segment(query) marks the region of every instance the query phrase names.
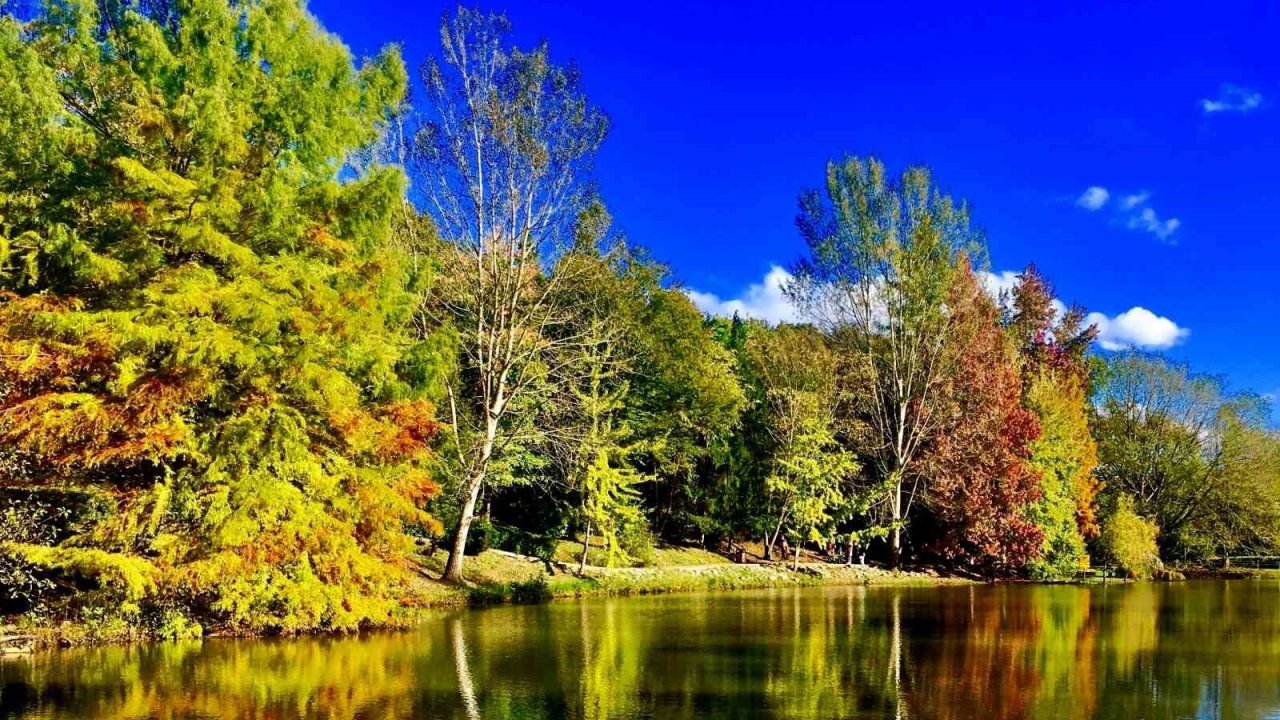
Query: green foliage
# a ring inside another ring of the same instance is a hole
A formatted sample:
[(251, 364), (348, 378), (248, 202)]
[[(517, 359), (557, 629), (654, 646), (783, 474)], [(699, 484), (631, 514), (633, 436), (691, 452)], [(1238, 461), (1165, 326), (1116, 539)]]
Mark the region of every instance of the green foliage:
[(1092, 474), (1096, 459), (1096, 449), (1089, 431), (1085, 399), (1077, 381), (1073, 377), (1044, 372), (1031, 382), (1026, 394), (1026, 403), (1039, 419), (1041, 434), (1031, 445), (1030, 465), (1039, 474), (1042, 497), (1033, 507), (1031, 518), (1044, 532), (1043, 552), (1029, 565), (1032, 575), (1043, 579), (1070, 578), (1089, 564), (1084, 537), (1077, 522), (1081, 503), (1091, 503)]
[(798, 542), (827, 540), (850, 505), (858, 503), (854, 477), (860, 468), (853, 455), (841, 445), (836, 435), (837, 386), (836, 381), (836, 357), (823, 337), (812, 328), (783, 326), (773, 329), (762, 329), (749, 337), (748, 350), (755, 371), (763, 381), (766, 427), (772, 441), (769, 473), (764, 479), (774, 518), (772, 542), (783, 528)]
[(625, 523), (618, 535), (618, 544), (635, 565), (642, 567), (652, 566), (658, 564), (658, 556), (655, 537), (645, 521)]
[(1158, 526), (1136, 513), (1134, 501), (1127, 496), (1120, 496), (1116, 501), (1116, 506), (1104, 523), (1101, 538), (1102, 544), (1111, 559), (1133, 578), (1149, 578), (1161, 565), (1157, 546)]
[[(174, 608), (185, 617), (238, 630), (294, 631), (393, 622), (408, 584), (409, 529), (434, 526), (420, 505), (436, 489), (428, 472), (435, 423), (424, 353), (405, 332), (422, 274), (390, 246), (391, 215), (400, 209), (404, 177), (398, 169), (372, 166), (357, 174), (341, 170), (347, 157), (372, 141), (404, 96), (405, 69), (393, 51), (356, 67), (349, 52), (293, 0), (180, 0), (170, 4), (73, 2), (50, 2), (29, 22), (0, 17), (0, 124), (7, 138), (0, 155), (0, 438), (19, 461), (0, 472), (0, 487), (95, 497), (104, 511), (52, 537), (6, 543), (4, 553), (65, 582), (92, 585), (98, 602)], [(193, 626), (167, 616), (165, 634), (189, 635)]]
[[(1254, 499), (1273, 496), (1274, 480), (1266, 467), (1266, 403), (1256, 396), (1229, 392), (1220, 377), (1195, 373), (1185, 365), (1157, 356), (1129, 353), (1111, 359), (1098, 389), (1099, 412), (1092, 427), (1099, 446), (1099, 474), (1109, 496), (1128, 495), (1134, 499), (1136, 511), (1160, 527), (1160, 548), (1167, 558), (1209, 557), (1215, 550), (1228, 552), (1243, 547), (1274, 546), (1274, 535), (1264, 529), (1274, 517), (1274, 505)], [(1253, 521), (1263, 533), (1250, 537), (1241, 530)], [(1249, 521), (1238, 510), (1245, 507), (1263, 511)]]
[(610, 461), (608, 452), (602, 449), (584, 472), (582, 478), (582, 491), (584, 499), (582, 510), (583, 519), (603, 537), (606, 550), (607, 565), (612, 567), (628, 559), (628, 555), (621, 545), (621, 539), (624, 535), (634, 533), (637, 526), (644, 527), (645, 520), (638, 503), (638, 494), (634, 486), (644, 479), (631, 468), (614, 466)]
[(957, 259), (963, 252), (978, 258), (982, 251), (982, 235), (971, 226), (968, 208), (940, 190), (926, 167), (912, 167), (893, 177), (880, 160), (852, 157), (827, 164), (825, 191), (812, 190), (801, 195), (797, 225), (808, 250), (788, 291), (808, 316), (823, 327), (837, 331), (843, 352), (857, 359), (865, 372), (866, 421), (872, 437), (871, 469), (885, 487), (884, 512), (893, 528), (892, 553), (895, 564), (901, 550), (901, 534), (923, 476), (917, 457), (930, 440), (936, 393), (931, 392), (941, 380), (948, 318), (945, 306)]

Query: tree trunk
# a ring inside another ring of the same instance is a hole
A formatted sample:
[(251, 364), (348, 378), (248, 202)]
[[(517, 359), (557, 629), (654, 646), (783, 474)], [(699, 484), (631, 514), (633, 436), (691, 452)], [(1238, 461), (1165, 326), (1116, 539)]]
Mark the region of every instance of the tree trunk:
[(762, 540), (763, 550), (763, 554), (762, 561), (772, 561), (772, 543), (767, 532), (763, 536)]
[(468, 534), (471, 526), (479, 494), (485, 475), (484, 471), (476, 471), (468, 482), (466, 493), (467, 499), (463, 506), (452, 537), (449, 557), (441, 581), (459, 584), (463, 582), (462, 568)]
[(585, 568), (587, 563), (589, 546), (591, 535), (592, 527), (590, 522), (587, 522), (584, 537), (579, 569), (578, 571), (579, 577), (585, 573)]
[[(771, 538), (767, 538), (765, 553), (765, 558), (770, 560), (773, 548), (777, 543), (786, 520), (786, 515), (784, 512), (780, 517)], [(785, 557), (786, 553), (784, 548), (782, 563), (785, 562)]]
[(891, 543), (890, 565), (892, 569), (899, 569), (901, 560), (902, 496), (902, 489), (901, 474), (896, 472), (893, 487), (892, 509), (894, 526)]
[(847, 551), (847, 559), (846, 566), (849, 567), (853, 566), (854, 549), (854, 534), (850, 533)]
[(487, 468), (493, 452), (498, 428), (498, 414), (490, 411), (486, 425), (486, 433), (479, 460), (469, 479), (466, 489), (466, 500), (461, 510), (457, 525), (453, 534), (449, 558), (441, 580), (461, 585), (464, 581), (462, 570), (467, 538), (474, 516), (480, 490), (487, 475)]

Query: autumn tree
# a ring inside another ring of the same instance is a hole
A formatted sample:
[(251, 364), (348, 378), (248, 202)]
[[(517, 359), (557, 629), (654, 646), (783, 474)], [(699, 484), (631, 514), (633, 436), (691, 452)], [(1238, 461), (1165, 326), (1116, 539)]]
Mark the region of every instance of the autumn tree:
[(1032, 573), (1041, 577), (1069, 576), (1088, 564), (1085, 542), (1097, 537), (1096, 498), (1100, 485), (1094, 473), (1098, 452), (1088, 424), (1091, 406), (1087, 394), (1089, 367), (1087, 353), (1098, 331), (1092, 326), (1083, 326), (1084, 310), (1078, 306), (1066, 307), (1056, 297), (1052, 286), (1032, 264), (1023, 271), (1006, 302), (1006, 329), (1016, 346), (1021, 359), (1024, 405), (1036, 414), (1042, 432), (1032, 445), (1031, 466), (1039, 473), (1042, 496), (1031, 515), (1046, 537), (1042, 554), (1032, 563)]
[(850, 158), (840, 163), (828, 163), (825, 192), (809, 191), (800, 196), (797, 224), (809, 254), (795, 266), (795, 281), (788, 289), (809, 319), (846, 341), (841, 351), (861, 359), (867, 371), (867, 418), (875, 437), (871, 451), (872, 469), (889, 486), (884, 502), (892, 532), (892, 562), (896, 565), (902, 548), (902, 532), (924, 476), (918, 463), (921, 451), (935, 433), (938, 417), (935, 409), (944, 375), (947, 316), (944, 306), (957, 253), (980, 245), (980, 235), (970, 227), (968, 208), (937, 189), (927, 168), (912, 167), (896, 177), (889, 177), (881, 161)]
[(1065, 306), (1055, 296), (1053, 287), (1032, 263), (1019, 276), (1005, 307), (1006, 326), (1022, 357), (1025, 385), (1045, 370), (1072, 374), (1082, 381), (1088, 369), (1086, 356), (1097, 335), (1097, 327), (1084, 324), (1086, 312), (1080, 305)]
[(442, 56), (428, 60), (421, 69), (430, 111), (414, 140), (414, 171), (422, 178), (418, 191), (449, 246), (440, 259), (441, 276), (422, 310), (433, 326), (449, 328), (460, 339), (461, 371), (450, 383), (448, 397), (454, 464), (459, 480), (460, 509), (450, 539), (444, 579), (461, 583), (464, 553), (476, 506), (492, 464), (526, 429), (533, 416), (525, 400), (534, 387), (555, 376), (559, 340), (549, 330), (565, 321), (553, 300), (559, 279), (551, 269), (557, 256), (571, 245), (574, 222), (588, 199), (591, 163), (608, 130), (607, 118), (584, 95), (577, 70), (552, 63), (545, 43), (528, 50), (507, 47), (510, 27), (505, 17), (460, 7), (445, 17), (441, 27)]
[(1021, 380), (1016, 352), (1001, 329), (997, 305), (981, 286), (966, 257), (960, 260), (947, 296), (947, 357), (933, 418), (937, 428), (925, 456), (929, 475), (928, 504), (942, 525), (943, 535), (938, 550), (943, 556), (995, 574), (1018, 571), (1040, 553), (1044, 533), (1031, 519), (1032, 506), (1041, 499), (1039, 477), (1030, 464), (1031, 448), (1040, 431), (1035, 416), (1021, 405)]
[(404, 97), (405, 71), (394, 50), (356, 67), (350, 53), (295, 1), (177, 0), (171, 3), (106, 3), (49, 1), (29, 22), (0, 17), (0, 312), (0, 441), (16, 461), (0, 473), (1, 502), (56, 521), (55, 530), (7, 538), (2, 554), (87, 593), (75, 603), (125, 614), (155, 613), (164, 632), (184, 634), (208, 622), (232, 629), (294, 631), (393, 622), (409, 587), (413, 536), (434, 524), (420, 508), (437, 487), (427, 471), (437, 419), (422, 385), (435, 371), (415, 362), (414, 341), (403, 332), (411, 306), (415, 274), (388, 245), (391, 214), (401, 201), (404, 179), (399, 169), (370, 165), (357, 174), (343, 169), (347, 157), (370, 142)]

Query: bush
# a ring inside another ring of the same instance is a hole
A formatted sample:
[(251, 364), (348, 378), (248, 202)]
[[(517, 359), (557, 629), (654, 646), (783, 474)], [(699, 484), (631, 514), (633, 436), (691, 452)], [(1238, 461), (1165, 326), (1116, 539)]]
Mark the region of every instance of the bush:
[(1123, 496), (1118, 499), (1116, 509), (1103, 525), (1102, 544), (1109, 556), (1130, 576), (1136, 578), (1149, 578), (1162, 567), (1156, 542), (1159, 531), (1158, 526), (1135, 513), (1132, 497)]
[(624, 526), (619, 535), (619, 545), (632, 559), (635, 564), (642, 567), (647, 567), (655, 565), (657, 561), (654, 535), (642, 518), (637, 522), (629, 523)]
[(476, 520), (472, 525), (466, 541), (464, 552), (466, 556), (475, 556), (499, 544), (501, 540), (501, 532), (492, 524), (484, 520)]

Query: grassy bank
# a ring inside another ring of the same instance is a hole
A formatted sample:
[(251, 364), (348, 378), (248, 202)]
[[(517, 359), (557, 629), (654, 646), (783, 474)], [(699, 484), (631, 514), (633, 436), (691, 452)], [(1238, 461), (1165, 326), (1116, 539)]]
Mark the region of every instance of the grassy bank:
[[(811, 557), (794, 571), (789, 563), (734, 563), (719, 554), (695, 548), (659, 548), (654, 555), (658, 564), (650, 567), (605, 568), (589, 565), (580, 575), (577, 571), (580, 545), (567, 543), (555, 552), (551, 563), (492, 549), (467, 559), (467, 587), (461, 587), (438, 582), (446, 557), (442, 551), (422, 559), (422, 575), (404, 616), (408, 625), (432, 609), (511, 602), (537, 602), (567, 598), (830, 585), (928, 585), (969, 582), (962, 579), (925, 572), (891, 571), (868, 566), (846, 566), (816, 561)], [(11, 624), (0, 623), (0, 654), (31, 651), (45, 647), (142, 641), (151, 637), (146, 629), (114, 623), (42, 622), (27, 618)]]
[[(544, 562), (497, 551), (488, 551), (469, 559), (468, 574), (469, 588), (463, 589), (424, 580), (422, 591), (427, 605), (509, 602), (529, 602), (561, 598), (633, 595), (821, 585), (927, 585), (969, 582), (963, 579), (942, 576), (932, 572), (891, 571), (868, 566), (847, 566), (822, 562), (804, 562), (794, 571), (790, 564), (760, 563), (735, 564), (719, 555), (705, 551), (683, 548), (670, 550), (663, 558), (663, 563), (652, 567), (608, 568), (589, 566), (579, 575), (574, 563), (554, 562), (550, 569)], [(442, 553), (427, 559), (426, 568), (437, 571), (443, 568), (444, 557)]]

